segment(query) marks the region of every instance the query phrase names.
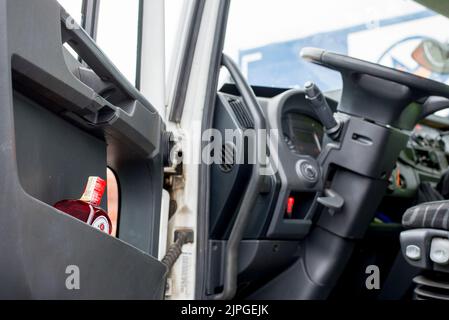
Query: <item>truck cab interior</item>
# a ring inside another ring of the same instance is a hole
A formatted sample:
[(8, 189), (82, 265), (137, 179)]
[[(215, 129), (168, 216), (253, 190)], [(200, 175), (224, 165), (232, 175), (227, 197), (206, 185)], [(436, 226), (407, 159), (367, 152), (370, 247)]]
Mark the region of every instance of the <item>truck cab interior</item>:
[[(166, 84), (161, 35), (163, 1), (140, 1), (136, 24), (137, 54), (135, 82), (116, 65), (95, 40), (99, 3), (93, 0), (82, 1), (82, 21), (77, 22), (57, 0), (0, 0), (0, 99), (3, 113), (0, 119), (0, 253), (0, 299), (97, 299), (300, 300), (349, 299), (382, 300), (449, 300), (449, 78), (449, 48), (444, 42), (426, 35), (415, 39), (408, 55), (420, 68), (413, 70), (384, 63), (394, 48), (381, 53), (376, 61), (350, 50), (321, 43), (320, 36), (240, 50), (238, 55), (229, 54), (227, 44), (232, 39), (234, 3), (240, 0), (187, 0), (177, 34), (179, 45), (173, 58), (174, 74)], [(109, 193), (100, 205), (106, 209), (118, 208), (113, 237), (59, 211), (53, 206), (58, 200), (79, 198), (88, 176), (97, 176), (116, 184), (117, 194)], [(449, 20), (449, 6), (435, 0), (409, 1), (416, 12), (403, 23), (421, 19)], [(373, 30), (372, 24), (363, 29), (352, 27), (330, 34), (332, 38), (356, 39)], [(67, 288), (68, 267), (80, 269), (81, 286), (72, 291)], [(377, 27), (396, 27), (399, 18), (389, 17), (387, 22), (379, 19)], [(189, 153), (199, 158), (205, 154), (218, 161), (189, 162)], [(297, 73), (299, 63), (302, 68), (296, 84), (282, 75)], [(288, 64), (289, 56), (275, 53), (286, 48), (297, 64)], [(276, 66), (264, 65), (265, 58), (276, 60)], [(274, 82), (259, 80), (268, 74)], [(276, 9), (286, 15), (287, 7)], [(435, 27), (434, 32), (448, 34)]]

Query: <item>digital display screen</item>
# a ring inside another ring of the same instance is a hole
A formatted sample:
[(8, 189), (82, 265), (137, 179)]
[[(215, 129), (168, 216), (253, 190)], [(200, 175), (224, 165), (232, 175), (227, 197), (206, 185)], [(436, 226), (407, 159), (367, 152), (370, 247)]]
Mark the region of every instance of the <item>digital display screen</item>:
[(311, 156), (315, 158), (321, 153), (321, 145), (323, 137), (323, 127), (319, 122), (308, 116), (297, 113), (289, 113), (286, 117), (284, 123), (284, 133), (290, 139), (294, 146), (295, 150), (298, 154)]

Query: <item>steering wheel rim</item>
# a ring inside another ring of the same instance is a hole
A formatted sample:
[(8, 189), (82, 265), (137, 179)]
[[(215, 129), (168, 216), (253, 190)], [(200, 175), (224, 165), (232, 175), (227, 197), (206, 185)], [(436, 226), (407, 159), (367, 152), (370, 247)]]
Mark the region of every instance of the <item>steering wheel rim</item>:
[(309, 47), (302, 49), (301, 54), (302, 58), (312, 63), (320, 65), (342, 72), (348, 72), (354, 74), (365, 74), (386, 80), (391, 81), (408, 86), (409, 88), (421, 91), (428, 96), (434, 95), (449, 98), (449, 86), (445, 84), (407, 72), (380, 65), (345, 55), (327, 51), (323, 49)]
[(429, 110), (433, 112), (446, 108), (448, 104), (436, 109), (434, 105), (425, 102), (431, 96), (441, 97), (449, 102), (449, 87), (445, 84), (409, 73), (366, 61), (316, 48), (304, 48), (301, 52), (301, 56), (307, 61), (340, 72), (343, 80), (343, 91), (338, 110), (349, 115), (360, 117), (382, 125), (388, 125), (400, 129), (411, 130), (419, 120), (429, 114)]

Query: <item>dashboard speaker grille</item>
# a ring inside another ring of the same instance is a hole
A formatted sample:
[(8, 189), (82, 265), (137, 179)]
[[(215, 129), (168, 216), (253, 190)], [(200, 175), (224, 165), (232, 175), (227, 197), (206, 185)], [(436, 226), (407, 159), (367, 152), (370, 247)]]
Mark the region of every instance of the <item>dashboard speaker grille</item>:
[(229, 103), (233, 111), (236, 116), (239, 123), (244, 129), (254, 129), (254, 123), (247, 111), (245, 107), (245, 106), (241, 100), (230, 98)]

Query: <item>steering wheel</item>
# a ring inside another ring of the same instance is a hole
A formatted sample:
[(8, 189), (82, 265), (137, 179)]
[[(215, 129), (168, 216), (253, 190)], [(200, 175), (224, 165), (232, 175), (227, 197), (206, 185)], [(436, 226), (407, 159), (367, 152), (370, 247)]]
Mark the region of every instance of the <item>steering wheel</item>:
[(345, 113), (367, 119), (379, 124), (392, 126), (397, 128), (411, 130), (424, 115), (449, 107), (449, 103), (442, 103), (436, 108), (429, 103), (425, 104), (426, 98), (433, 96), (449, 98), (449, 86), (439, 82), (394, 69), (344, 55), (331, 52), (316, 48), (304, 48), (301, 52), (301, 57), (308, 61), (337, 71), (341, 73), (344, 87), (341, 102), (337, 110)]

